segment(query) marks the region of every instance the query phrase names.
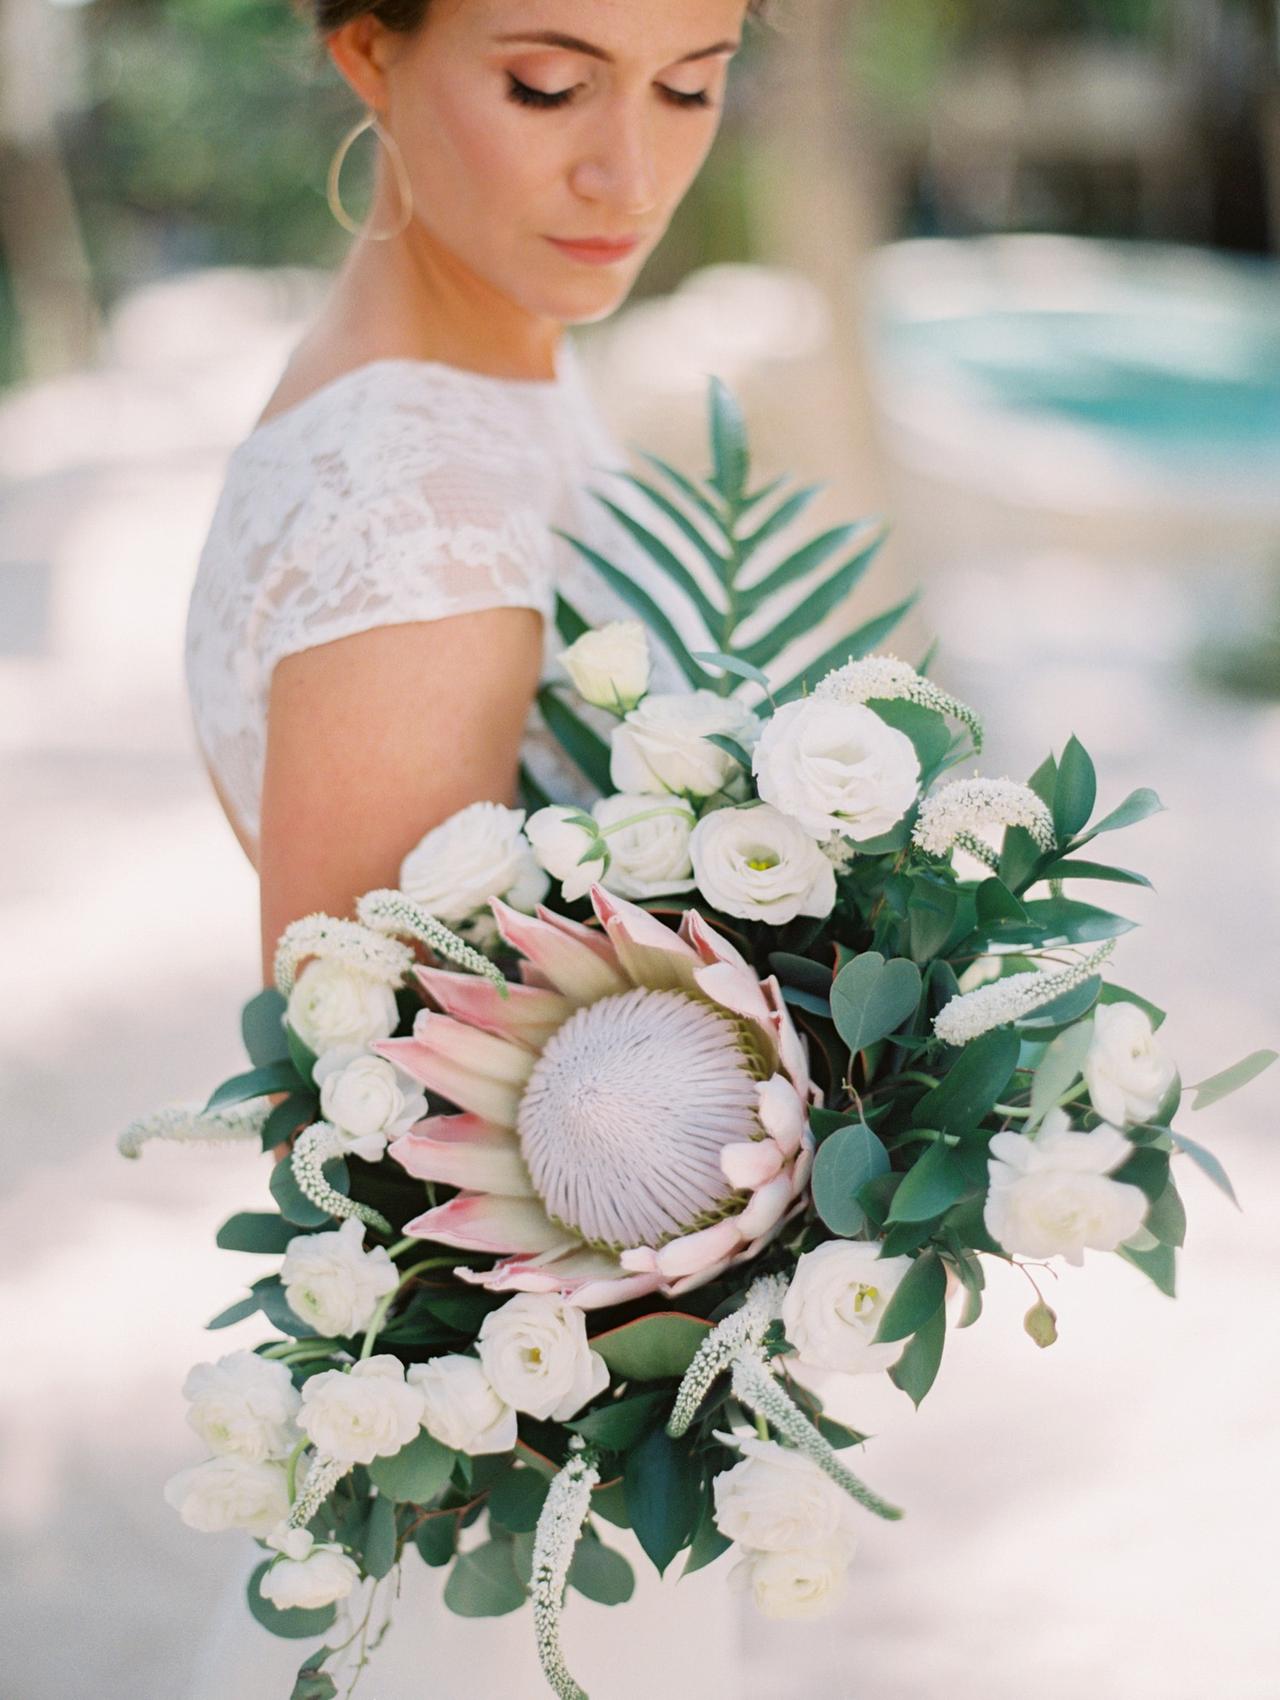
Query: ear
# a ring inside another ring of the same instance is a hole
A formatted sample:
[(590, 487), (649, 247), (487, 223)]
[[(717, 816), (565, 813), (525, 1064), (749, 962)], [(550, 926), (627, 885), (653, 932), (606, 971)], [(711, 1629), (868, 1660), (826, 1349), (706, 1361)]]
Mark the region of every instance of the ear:
[(370, 13), (363, 13), (346, 23), (326, 37), (325, 47), (333, 64), (364, 105), (376, 111), (384, 111), (387, 104), (386, 70), (391, 58), (392, 33)]

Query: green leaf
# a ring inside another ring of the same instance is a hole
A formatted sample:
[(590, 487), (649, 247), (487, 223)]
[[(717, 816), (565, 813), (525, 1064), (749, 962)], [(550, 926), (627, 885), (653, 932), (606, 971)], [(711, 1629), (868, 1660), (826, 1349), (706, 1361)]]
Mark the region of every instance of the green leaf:
[(256, 1313), (260, 1307), (260, 1302), (256, 1293), (250, 1293), (247, 1297), (231, 1305), (219, 1313), (205, 1325), (208, 1330), (217, 1330), (230, 1326)]
[[(711, 541), (706, 537), (700, 527), (692, 521), (684, 510), (655, 485), (626, 471), (620, 475), (651, 502), (684, 536), (699, 552), (720, 583), (726, 582), (731, 564), (729, 558)], [(717, 517), (716, 531), (719, 536), (722, 529)]]
[(531, 815), (543, 807), (550, 806), (554, 800), (550, 795), (533, 776), (526, 763), (520, 761), (518, 768), (518, 798), (519, 806), (525, 809), (527, 815)]
[(550, 1486), (548, 1480), (540, 1472), (524, 1467), (513, 1467), (497, 1479), (490, 1490), (488, 1504), (491, 1519), (499, 1525), (513, 1532), (529, 1533), (535, 1529)]
[(1163, 1245), (1182, 1246), (1185, 1240), (1186, 1222), (1185, 1209), (1174, 1180), (1170, 1174), (1164, 1189), (1152, 1203), (1145, 1219), (1144, 1225)]
[(705, 740), (731, 756), (749, 775), (752, 771), (752, 755), (738, 741), (725, 734), (703, 734)]
[(315, 1054), (304, 1042), (291, 1026), (286, 1026), (286, 1036), (290, 1055), (299, 1079), (292, 1084), (296, 1087), (301, 1083), (305, 1088), (312, 1088), (314, 1084), (314, 1067), (317, 1059)]
[(1179, 1150), (1185, 1151), (1218, 1188), (1236, 1205), (1237, 1209), (1242, 1209), (1224, 1169), (1217, 1157), (1203, 1146), (1170, 1128), (1168, 1137)]
[(457, 1556), (444, 1588), (444, 1602), (455, 1614), (471, 1617), (491, 1617), (504, 1615), (519, 1609), (527, 1598), (527, 1591), (516, 1572), (511, 1541), (493, 1540)]
[(925, 1223), (941, 1215), (969, 1191), (969, 1180), (962, 1165), (945, 1144), (939, 1141), (932, 1144), (906, 1173), (893, 1198), (887, 1220), (893, 1223)]
[(892, 1342), (920, 1332), (944, 1303), (946, 1287), (945, 1269), (936, 1251), (926, 1250), (919, 1255), (890, 1298), (873, 1339), (877, 1342)]
[(1040, 871), (1041, 879), (1090, 879), (1137, 885), (1155, 889), (1150, 879), (1138, 872), (1081, 859), (1065, 858), (1052, 862)]
[(1038, 1041), (1049, 1038), (1055, 1029), (1066, 1030), (1086, 1017), (1098, 1001), (1105, 986), (1100, 976), (1095, 974), (1019, 1018), (1014, 1024), (1015, 1030)]
[(833, 1018), (839, 1034), (854, 1054), (896, 1030), (918, 1007), (922, 985), (920, 969), (913, 963), (899, 957), (888, 961), (878, 952), (868, 951), (854, 958), (842, 968), (832, 984), (830, 996)]
[(1020, 1044), (1017, 1033), (1006, 1026), (991, 1030), (964, 1046), (939, 1086), (925, 1093), (912, 1110), (912, 1125), (947, 1132), (960, 1132), (978, 1126), (1002, 1095), (1017, 1066)]
[[(826, 486), (820, 483), (800, 489), (783, 499), (752, 532), (737, 538), (737, 551), (739, 563), (745, 564), (764, 541), (776, 535), (802, 514), (812, 501)], [(837, 542), (832, 549), (841, 545)]]
[(616, 1481), (605, 1487), (593, 1490), (591, 1504), (592, 1511), (617, 1527), (630, 1528), (630, 1521), (626, 1506), (625, 1494), (622, 1482)]
[(215, 1243), (219, 1248), (251, 1253), (282, 1254), (291, 1240), (298, 1236), (296, 1226), (283, 1220), (278, 1214), (262, 1212), (242, 1212), (229, 1217), (218, 1230)]
[(710, 600), (684, 563), (663, 541), (636, 519), (602, 493), (593, 489), (589, 492), (615, 519), (692, 604), (704, 626), (710, 631), (718, 629), (725, 619), (725, 611)]
[(609, 746), (597, 733), (585, 724), (575, 712), (564, 703), (553, 686), (548, 684), (541, 687), (537, 694), (537, 702), (547, 726), (565, 751), (595, 788), (606, 795), (611, 791)]
[(263, 990), (245, 1004), (241, 1016), (241, 1032), (246, 1051), (256, 1068), (287, 1060), (289, 1055), (284, 1019), (287, 1000), (272, 986)]
[(661, 1575), (685, 1544), (700, 1510), (700, 1474), (689, 1436), (676, 1442), (662, 1429), (655, 1429), (627, 1458), (624, 1470), (624, 1486), (628, 1511), (634, 1533)]
[(711, 520), (718, 530), (723, 531), (725, 524), (725, 515), (722, 507), (716, 505), (701, 485), (692, 480), (668, 462), (637, 444), (632, 443), (628, 445), (638, 456), (664, 475), (680, 493)]
[(1125, 800), (1087, 832), (1072, 841), (1069, 847), (1072, 851), (1090, 841), (1103, 832), (1115, 830), (1134, 824), (1158, 812), (1162, 812), (1166, 808), (1155, 791), (1145, 786), (1133, 791)]
[(1023, 904), (998, 877), (993, 876), (980, 882), (975, 892), (975, 909), (978, 926), (982, 928), (994, 928), (1006, 920), (1022, 924), (1028, 921), (1028, 913)]
[(278, 1637), (290, 1639), (308, 1638), (324, 1634), (332, 1625), (336, 1616), (336, 1605), (311, 1610), (299, 1608), (280, 1610), (260, 1593), (261, 1582), (273, 1560), (269, 1558), (257, 1566), (247, 1580), (247, 1598), (250, 1611), (255, 1619), (270, 1632)]
[(1277, 1051), (1262, 1049), (1252, 1053), (1228, 1068), (1189, 1088), (1196, 1093), (1190, 1108), (1196, 1112), (1215, 1104), (1246, 1085), (1277, 1060)]
[(1149, 1277), (1159, 1290), (1171, 1298), (1176, 1297), (1176, 1253), (1172, 1246), (1161, 1244), (1149, 1250), (1142, 1251), (1123, 1245), (1117, 1247), (1118, 1254), (1127, 1260)]
[(804, 666), (790, 680), (774, 689), (774, 704), (779, 707), (805, 693), (810, 680), (817, 682), (829, 672), (850, 660), (862, 658), (877, 647), (902, 620), (919, 599), (921, 592), (916, 590), (902, 602), (851, 632)]
[(1068, 740), (1058, 765), (1052, 807), (1055, 835), (1058, 843), (1063, 844), (1086, 825), (1093, 811), (1096, 799), (1096, 776), (1093, 763), (1084, 747), (1073, 734)]
[(1111, 1172), (1110, 1178), (1122, 1183), (1137, 1186), (1153, 1203), (1163, 1192), (1169, 1180), (1169, 1154), (1164, 1151), (1147, 1147), (1135, 1147), (1131, 1156)]
[(1050, 1108), (1064, 1095), (1080, 1076), (1093, 1037), (1093, 1020), (1087, 1019), (1072, 1023), (1049, 1043), (1033, 1077), (1030, 1098), (1031, 1117), (1023, 1124), (1022, 1133), (1031, 1133), (1037, 1128)]
[(435, 1569), (450, 1563), (455, 1551), (459, 1519), (455, 1516), (444, 1514), (432, 1514), (420, 1523), (414, 1531), (413, 1538), (416, 1547), (424, 1562)]
[[(1138, 924), (1130, 919), (1079, 901), (1062, 897), (1027, 900), (1025, 906), (1033, 926), (1047, 930), (1050, 936), (1045, 942), (1050, 943), (1061, 941), (1073, 943), (1088, 942), (1116, 937), (1134, 928)], [(1019, 942), (1041, 942), (1028, 940)]]
[(395, 1501), (380, 1493), (371, 1503), (362, 1544), (363, 1568), (369, 1577), (379, 1579), (388, 1574), (395, 1563), (397, 1537)]
[(377, 1458), (368, 1466), (371, 1479), (380, 1492), (396, 1502), (428, 1505), (447, 1485), (456, 1459), (456, 1453), (439, 1442), (425, 1428), (395, 1455)]
[(258, 1296), (260, 1309), (270, 1322), (283, 1333), (298, 1339), (320, 1338), (317, 1330), (297, 1317), (288, 1304), (283, 1287), (278, 1276), (271, 1276), (253, 1284), (253, 1291)]
[(867, 1182), (889, 1171), (890, 1163), (887, 1151), (877, 1135), (864, 1122), (838, 1129), (823, 1141), (816, 1154), (811, 1180), (814, 1205), (823, 1221), (832, 1232), (842, 1237), (852, 1237), (862, 1231), (866, 1224), (866, 1213), (855, 1195)]
[(768, 692), (770, 686), (770, 681), (764, 672), (735, 656), (716, 650), (692, 652), (693, 659), (717, 667), (730, 674), (758, 684)]
[(590, 1344), (603, 1358), (617, 1379), (650, 1381), (681, 1377), (688, 1367), (697, 1349), (711, 1329), (711, 1324), (697, 1317), (678, 1312), (661, 1312), (640, 1318), (592, 1337)]
[(713, 681), (692, 658), (676, 627), (660, 607), (636, 581), (616, 567), (596, 550), (555, 526), (550, 529), (570, 544), (622, 598), (665, 645), (693, 688), (713, 688)]
[(565, 1425), (586, 1439), (608, 1450), (617, 1452), (626, 1451), (664, 1414), (669, 1402), (669, 1395), (662, 1391), (650, 1391), (612, 1402)]
[(1113, 982), (1104, 982), (1100, 993), (1098, 1001), (1104, 1004), (1122, 1001), (1132, 1002), (1145, 1011), (1151, 1021), (1153, 1030), (1158, 1029), (1166, 1018), (1166, 1012), (1148, 1000), (1136, 993)]
[(714, 1518), (714, 1501), (712, 1493), (708, 1490), (701, 1514), (689, 1546), (688, 1555), (681, 1573), (682, 1578), (712, 1563), (732, 1546), (732, 1542), (720, 1532)]
[(312, 1090), (295, 1091), (271, 1110), (262, 1127), (262, 1150), (271, 1152), (277, 1145), (287, 1142), (292, 1134), (300, 1128), (311, 1124), (316, 1118), (319, 1106), (317, 1097)]
[(746, 428), (741, 410), (736, 398), (725, 383), (717, 375), (711, 375), (709, 382), (709, 397), (710, 429), (713, 464), (712, 486), (728, 504), (733, 505), (740, 500), (747, 482), (749, 470), (749, 455)]
[(924, 873), (911, 877), (908, 904), (908, 933), (911, 960), (920, 965), (934, 958), (944, 947), (952, 932), (959, 903), (959, 893), (954, 885)]
[(312, 1653), (298, 1672), (290, 1700), (336, 1700), (338, 1690), (333, 1678), (319, 1667), (333, 1650), (322, 1646), (318, 1651)]
[[(291, 1162), (286, 1159), (274, 1165), (269, 1181), (269, 1189), (282, 1216), (289, 1222), (304, 1227), (318, 1227), (332, 1224), (333, 1218), (303, 1194), (294, 1175)], [(332, 1158), (322, 1165), (322, 1175), (337, 1192), (348, 1193), (349, 1175), (345, 1158)]]
[(607, 1546), (587, 1530), (577, 1545), (568, 1573), (568, 1584), (587, 1597), (603, 1605), (613, 1606), (626, 1603), (634, 1593), (635, 1577), (630, 1564), (622, 1554)]
[(934, 1383), (942, 1357), (946, 1333), (946, 1305), (940, 1305), (910, 1339), (902, 1354), (887, 1372), (895, 1385), (908, 1394), (917, 1409)]
[(844, 523), (823, 532), (792, 553), (763, 578), (748, 586), (741, 587), (739, 594), (754, 611), (779, 592), (820, 570), (830, 557), (855, 538), (866, 540), (868, 525), (875, 534), (874, 539), (866, 543), (869, 558), (882, 544), (881, 521)]
[(794, 641), (810, 633), (831, 613), (850, 597), (883, 542), (883, 535), (838, 567), (795, 607), (775, 623), (771, 623), (765, 634), (755, 642), (739, 649), (740, 656), (755, 665), (764, 667)]
[(561, 593), (557, 592), (555, 600), (555, 622), (557, 633), (566, 647), (570, 646), (591, 629), (589, 622), (583, 618)]
[(302, 1083), (291, 1060), (270, 1063), (224, 1081), (213, 1093), (204, 1108), (206, 1112), (216, 1108), (241, 1103), (256, 1097), (282, 1092), (296, 1091)]

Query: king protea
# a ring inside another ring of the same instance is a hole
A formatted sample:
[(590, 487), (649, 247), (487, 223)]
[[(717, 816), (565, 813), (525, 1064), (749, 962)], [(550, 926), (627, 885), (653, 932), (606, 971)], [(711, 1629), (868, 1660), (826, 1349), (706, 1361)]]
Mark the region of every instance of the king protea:
[(740, 953), (691, 909), (677, 931), (596, 884), (590, 894), (602, 932), (539, 908), (530, 917), (493, 898), (491, 905), (501, 935), (521, 956), (521, 982), (502, 989), (483, 978), (424, 966), (413, 970), (436, 1008), (418, 1012), (412, 1037), (379, 1041), (371, 1048), (463, 1112), (428, 1117), (390, 1145), (390, 1151), (413, 1176), (461, 1189), (457, 1196), (406, 1223), (405, 1233), (500, 1259), (489, 1270), (458, 1269), (459, 1276), (495, 1291), (557, 1292), (590, 1309), (648, 1294), (678, 1295), (757, 1253), (776, 1233), (803, 1193), (814, 1151), (806, 1110), (819, 1096), (810, 1083), (806, 1053), (773, 976), (762, 981)]

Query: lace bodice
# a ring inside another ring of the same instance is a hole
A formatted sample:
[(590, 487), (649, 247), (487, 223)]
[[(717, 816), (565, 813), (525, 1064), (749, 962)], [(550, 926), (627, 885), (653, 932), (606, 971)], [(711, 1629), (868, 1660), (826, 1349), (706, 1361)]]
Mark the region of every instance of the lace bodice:
[[(286, 655), (375, 627), (507, 605), (534, 607), (543, 615), (543, 679), (557, 676), (556, 589), (592, 624), (629, 615), (625, 604), (581, 555), (550, 529), (554, 524), (582, 539), (662, 596), (658, 576), (641, 549), (586, 490), (591, 484), (627, 507), (627, 485), (615, 474), (627, 461), (591, 404), (577, 352), (566, 336), (561, 341), (554, 380), (509, 380), (420, 359), (379, 359), (347, 372), (250, 432), (233, 451), (201, 556), (188, 610), (183, 660), (195, 731), (214, 777), (246, 835), (257, 841), (265, 757), (268, 693), (273, 667)], [(520, 754), (533, 775), (559, 801), (587, 801), (578, 772), (565, 760), (534, 707)], [(680, 689), (682, 679), (668, 654), (655, 644), (653, 689)]]

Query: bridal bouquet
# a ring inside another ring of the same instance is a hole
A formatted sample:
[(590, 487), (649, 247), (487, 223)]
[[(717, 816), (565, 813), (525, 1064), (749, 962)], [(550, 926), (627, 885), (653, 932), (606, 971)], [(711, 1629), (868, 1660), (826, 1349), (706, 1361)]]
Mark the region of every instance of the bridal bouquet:
[[(330, 1637), (299, 1672), (296, 1700), (325, 1700), (354, 1597), (406, 1560), (449, 1569), (443, 1599), (457, 1613), (495, 1616), (531, 1603), (540, 1663), (556, 1695), (581, 1696), (560, 1648), (565, 1589), (624, 1603), (634, 1580), (606, 1525), (629, 1527), (660, 1573), (683, 1555), (684, 1574), (736, 1553), (730, 1576), (770, 1616), (813, 1617), (836, 1601), (863, 1515), (901, 1517), (850, 1465), (866, 1438), (824, 1415), (820, 1394), (834, 1379), (887, 1374), (918, 1406), (936, 1378), (948, 1331), (979, 1318), (988, 1258), (1017, 1264), (1035, 1292), (1024, 1326), (1041, 1348), (1055, 1341), (1055, 1316), (1031, 1271), (1114, 1252), (1172, 1297), (1185, 1219), (1174, 1170), (1191, 1161), (1235, 1200), (1218, 1159), (1173, 1125), (1190, 1090), (1195, 1111), (1248, 1081), (1276, 1058), (1265, 1050), (1190, 1088), (1159, 1037), (1164, 1012), (1102, 971), (1130, 920), (1065, 890), (1150, 883), (1142, 874), (1088, 858), (1087, 846), (1162, 809), (1145, 787), (1096, 818), (1095, 767), (1075, 736), (1024, 781), (950, 772), (982, 753), (982, 721), (917, 668), (877, 648), (911, 601), (868, 623), (787, 680), (777, 658), (847, 599), (878, 547), (878, 528), (840, 525), (786, 554), (776, 544), (815, 492), (748, 487), (748, 448), (734, 398), (711, 381), (712, 475), (699, 482), (647, 455), (659, 482), (629, 480), (654, 512), (653, 528), (601, 495), (707, 633), (704, 648), (614, 565), (570, 537), (637, 614), (592, 631), (561, 601), (564, 681), (541, 692), (543, 718), (600, 799), (583, 808), (544, 796), (526, 772), (523, 809), (478, 802), (431, 831), (403, 862), (398, 889), (363, 894), (353, 919), (308, 915), (280, 938), (274, 980), (242, 1012), (249, 1067), (197, 1109), (175, 1106), (135, 1122), (120, 1143), (133, 1156), (147, 1138), (250, 1139), (291, 1152), (269, 1170), (269, 1205), (230, 1217), (218, 1245), (271, 1261), (246, 1294), (208, 1324), (215, 1330), (260, 1314), (273, 1339), (192, 1367), (183, 1390), (207, 1457), (167, 1482), (167, 1500), (197, 1530), (247, 1529), (263, 1547), (248, 1603), (281, 1636)], [(678, 660), (688, 691), (650, 692), (650, 634)]]

